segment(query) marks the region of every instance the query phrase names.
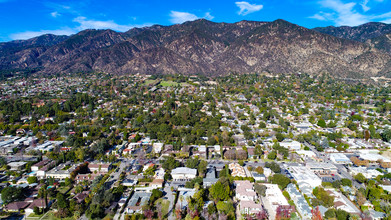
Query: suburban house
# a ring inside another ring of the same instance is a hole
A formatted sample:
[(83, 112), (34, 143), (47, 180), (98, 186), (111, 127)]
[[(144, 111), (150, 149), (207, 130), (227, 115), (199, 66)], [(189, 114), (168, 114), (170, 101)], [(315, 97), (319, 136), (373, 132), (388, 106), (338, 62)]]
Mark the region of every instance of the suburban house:
[(185, 167), (180, 167), (173, 169), (171, 172), (172, 177), (174, 181), (188, 181), (195, 178), (197, 173), (197, 169), (193, 169)]
[(236, 188), (235, 191), (235, 198), (238, 200), (251, 201), (255, 201), (257, 197), (257, 195), (253, 188), (254, 184), (247, 180), (242, 180), (244, 181), (239, 180), (238, 181), (234, 181), (234, 184)]
[(98, 173), (108, 173), (111, 168), (111, 164), (97, 164), (91, 163), (87, 165), (89, 166), (88, 167), (91, 172), (95, 172), (96, 171)]
[(218, 178), (216, 178), (216, 171), (215, 167), (211, 167), (207, 169), (207, 172), (205, 178), (203, 180), (203, 186), (205, 187), (209, 187), (214, 184), (218, 181)]

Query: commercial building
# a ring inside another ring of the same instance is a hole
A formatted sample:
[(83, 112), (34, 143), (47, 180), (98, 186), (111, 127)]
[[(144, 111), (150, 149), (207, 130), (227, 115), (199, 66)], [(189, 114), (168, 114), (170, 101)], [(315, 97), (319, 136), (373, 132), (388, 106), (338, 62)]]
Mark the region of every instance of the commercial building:
[(344, 154), (340, 153), (330, 153), (330, 159), (333, 163), (340, 164), (350, 164), (351, 162), (349, 158)]
[(267, 188), (266, 190), (265, 197), (262, 197), (262, 202), (269, 215), (269, 219), (277, 219), (275, 218), (277, 211), (277, 209), (281, 206), (289, 206), (289, 204), (287, 200), (281, 191), (277, 184), (264, 184)]
[(336, 174), (338, 171), (338, 169), (334, 164), (330, 163), (326, 163), (322, 162), (318, 163), (310, 162), (311, 163), (307, 163), (306, 166), (308, 168), (312, 171), (317, 174), (324, 175)]
[(279, 145), (286, 148), (292, 151), (299, 151), (301, 148), (301, 143), (297, 141), (289, 140), (291, 139), (286, 139), (278, 144), (281, 144)]
[(312, 171), (308, 168), (303, 166), (288, 166), (287, 169), (292, 177), (296, 180), (299, 185), (302, 183), (304, 183), (308, 184), (313, 188), (318, 187), (316, 186), (321, 186), (322, 182), (322, 180)]
[(289, 194), (291, 198), (294, 202), (296, 206), (297, 210), (302, 217), (302, 219), (308, 219), (308, 220), (312, 218), (311, 208), (307, 202), (305, 198), (297, 189), (295, 185), (291, 183), (287, 186), (286, 190)]

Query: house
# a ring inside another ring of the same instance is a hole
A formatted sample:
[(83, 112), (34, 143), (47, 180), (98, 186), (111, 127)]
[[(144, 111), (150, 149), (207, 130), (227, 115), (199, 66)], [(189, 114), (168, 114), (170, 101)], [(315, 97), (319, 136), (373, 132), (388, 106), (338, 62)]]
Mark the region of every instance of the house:
[(363, 174), (367, 179), (373, 179), (380, 175), (384, 175), (382, 173), (375, 169), (369, 169), (366, 167), (349, 167), (349, 171), (352, 176), (354, 176), (358, 174), (359, 173)]
[(52, 201), (48, 201), (48, 202), (47, 206), (44, 198), (43, 200), (42, 198), (40, 199), (36, 199), (32, 201), (28, 207), (27, 209), (26, 207), (26, 211), (31, 212), (33, 212), (34, 208), (37, 207), (41, 209), (46, 209), (48, 205), (49, 206), (51, 205)]
[(386, 214), (382, 212), (380, 212), (373, 210), (369, 210), (369, 216), (370, 216), (372, 220), (380, 220), (386, 217)]
[(178, 188), (179, 193), (179, 197), (177, 198), (183, 198), (180, 200), (178, 199), (178, 201), (181, 207), (179, 207), (183, 210), (187, 208), (188, 204), (188, 198), (189, 198), (193, 197), (196, 191), (195, 189), (182, 188)]
[(229, 168), (231, 171), (231, 175), (234, 177), (238, 176), (239, 177), (247, 177), (246, 173), (244, 169), (240, 164), (236, 163), (231, 163), (229, 164)]
[(258, 203), (253, 202), (255, 201), (249, 201), (241, 200), (239, 203), (239, 209), (241, 214), (244, 215), (252, 214), (256, 214), (264, 212), (264, 210), (262, 206), (262, 204)]
[(83, 203), (85, 199), (86, 198), (87, 198), (90, 193), (90, 191), (84, 191), (80, 193), (79, 193), (74, 196), (74, 198), (78, 204)]
[(4, 207), (4, 210), (8, 212), (18, 212), (24, 209), (28, 206), (30, 205), (30, 203), (23, 201), (17, 201), (19, 202), (14, 202), (10, 203)]
[(123, 179), (122, 185), (125, 186), (129, 186), (127, 187), (132, 186), (133, 186), (137, 184), (138, 180), (132, 179), (128, 179), (128, 178), (124, 180)]
[(350, 201), (341, 193), (337, 191), (334, 189), (329, 189), (325, 191), (329, 193), (329, 195), (330, 195), (335, 197), (334, 202), (334, 208), (337, 209), (341, 209), (349, 213), (354, 214), (360, 215), (361, 213), (361, 211)]
[(253, 188), (254, 186), (254, 184), (247, 180), (242, 180), (244, 181), (237, 180), (239, 181), (234, 181), (235, 189), (235, 198), (238, 200), (250, 201), (254, 201), (257, 199), (257, 195)]
[(160, 168), (155, 171), (155, 177), (154, 175), (155, 179), (164, 179), (165, 172), (163, 168)]
[(43, 160), (31, 166), (31, 171), (37, 171), (41, 168), (51, 162), (49, 161), (51, 160), (46, 159), (48, 160)]
[(46, 177), (49, 177), (60, 180), (65, 180), (66, 178), (70, 178), (71, 176), (72, 171), (76, 168), (76, 165), (74, 165), (71, 167), (67, 169), (67, 165), (66, 164), (62, 164), (58, 166), (49, 171), (46, 172)]
[(101, 175), (102, 174), (97, 174), (91, 173), (89, 174), (79, 174), (75, 177), (75, 181), (78, 183), (79, 183), (85, 180), (88, 181), (92, 181), (97, 177)]
[(265, 175), (264, 174), (260, 174), (256, 172), (253, 172), (251, 173), (255, 181), (266, 181), (267, 179)]
[(165, 179), (155, 179), (151, 182), (150, 187), (157, 188), (163, 188), (164, 180)]
[(154, 153), (158, 153), (158, 154), (162, 151), (164, 144), (165, 143), (155, 143), (152, 145), (153, 151)]
[(94, 172), (96, 171), (98, 173), (108, 173), (111, 168), (111, 164), (100, 164), (90, 163), (89, 162), (88, 167), (90, 171), (90, 172)]
[(142, 211), (142, 206), (144, 206), (149, 200), (152, 194), (153, 193), (141, 191), (135, 191), (133, 195), (130, 200), (129, 199), (128, 205), (124, 210), (125, 213), (131, 213), (129, 214), (136, 213), (141, 213)]
[(173, 169), (171, 172), (172, 177), (174, 181), (188, 181), (195, 178), (197, 173), (197, 169), (193, 169), (185, 167), (180, 167)]
[(28, 163), (26, 162), (12, 162), (7, 164), (9, 165), (7, 166), (10, 166), (10, 170), (14, 171), (19, 170), (20, 170), (24, 169), (26, 164)]
[(216, 169), (215, 167), (211, 167), (207, 169), (207, 172), (205, 178), (203, 180), (203, 186), (205, 187), (209, 187), (214, 184), (218, 181), (218, 178), (216, 178)]

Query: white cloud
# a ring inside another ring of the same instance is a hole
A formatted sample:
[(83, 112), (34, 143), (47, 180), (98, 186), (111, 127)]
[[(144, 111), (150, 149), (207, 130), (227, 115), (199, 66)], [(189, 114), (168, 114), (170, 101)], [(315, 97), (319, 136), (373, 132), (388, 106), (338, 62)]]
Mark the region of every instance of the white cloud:
[(188, 21), (193, 21), (199, 19), (199, 17), (193, 14), (187, 12), (171, 11), (170, 14), (170, 22), (175, 24), (182, 23)]
[(235, 2), (235, 4), (241, 9), (238, 11), (238, 15), (242, 15), (244, 16), (251, 13), (259, 11), (263, 8), (263, 5), (249, 4), (251, 3), (244, 1), (240, 1), (242, 2)]
[(46, 34), (65, 35), (70, 35), (76, 33), (76, 31), (70, 28), (63, 28), (65, 29), (53, 30), (47, 30), (33, 31), (29, 31), (11, 34), (9, 37), (13, 40), (21, 40), (28, 39), (42, 35)]
[(73, 22), (75, 22), (78, 24), (74, 27), (70, 28), (71, 27), (66, 27), (56, 30), (46, 30), (32, 31), (28, 31), (17, 33), (12, 34), (9, 36), (12, 40), (16, 40), (27, 39), (46, 34), (65, 35), (69, 35), (77, 33), (79, 31), (86, 29), (111, 29), (117, 31), (126, 31), (130, 29), (136, 27), (140, 27), (149, 26), (152, 24), (147, 23), (139, 25), (122, 25), (118, 24), (111, 20), (107, 21), (103, 21), (88, 19), (85, 17), (80, 16), (73, 19)]
[(333, 11), (333, 13), (318, 13), (310, 17), (310, 18), (327, 21), (332, 21), (338, 26), (346, 25), (350, 26), (354, 26), (362, 24), (370, 21), (371, 20), (367, 16), (360, 13), (355, 10), (356, 3), (353, 2), (345, 3), (339, 0), (322, 0), (318, 3), (324, 8), (329, 9)]
[(187, 21), (192, 21), (203, 18), (210, 20), (214, 19), (214, 15), (213, 17), (210, 12), (206, 12), (203, 17), (198, 17), (197, 15), (186, 12), (172, 11), (171, 10), (169, 17), (170, 15), (170, 22), (174, 24), (179, 24), (183, 23)]
[(210, 12), (206, 12), (204, 16), (205, 19), (209, 20), (213, 20), (214, 18), (215, 17), (211, 15)]
[(111, 29), (117, 31), (126, 31), (134, 27), (136, 27), (136, 25), (121, 25), (114, 22), (113, 20), (103, 21), (88, 19), (86, 17), (80, 16), (72, 20), (75, 22), (79, 23), (79, 25), (77, 28), (78, 30), (91, 29)]
[(391, 18), (389, 19), (387, 19), (380, 22), (382, 22), (387, 24), (391, 24)]
[(360, 4), (364, 12), (366, 12), (371, 9), (371, 8), (367, 6), (367, 5), (369, 1), (370, 0), (363, 0), (362, 4), (361, 2)]
[(55, 18), (59, 16), (61, 16), (61, 14), (56, 11), (52, 12), (51, 11), (50, 15)]
[[(363, 0), (362, 3), (358, 4), (354, 2), (349, 2), (345, 3), (340, 0), (322, 0), (318, 3), (325, 9), (329, 9), (331, 12), (326, 13), (322, 11), (314, 15), (309, 17), (310, 18), (319, 20), (324, 21), (331, 21), (335, 23), (335, 25), (340, 26), (346, 25), (349, 26), (355, 26), (363, 24), (372, 21), (378, 21), (386, 23), (391, 20), (391, 12), (375, 15), (377, 14), (367, 14), (365, 13), (371, 9), (367, 5), (369, 2), (369, 0)], [(360, 8), (360, 5), (364, 13), (357, 12), (356, 8)], [(385, 0), (375, 0), (378, 2), (382, 2)]]
[(333, 13), (326, 13), (322, 11), (314, 15), (309, 17), (309, 18), (313, 18), (314, 19), (323, 21), (332, 20), (334, 15)]

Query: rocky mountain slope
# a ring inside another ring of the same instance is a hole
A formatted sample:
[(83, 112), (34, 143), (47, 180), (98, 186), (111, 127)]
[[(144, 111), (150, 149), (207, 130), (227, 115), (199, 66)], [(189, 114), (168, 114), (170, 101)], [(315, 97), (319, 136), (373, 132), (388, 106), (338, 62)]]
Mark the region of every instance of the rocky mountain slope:
[(383, 35), (391, 32), (391, 24), (387, 24), (378, 22), (370, 22), (365, 24), (353, 27), (346, 26), (336, 27), (332, 26), (324, 27), (319, 27), (312, 29), (319, 32), (327, 34), (341, 38), (353, 40), (363, 42), (365, 42), (370, 39), (379, 37)]
[(217, 75), (233, 72), (242, 73), (249, 73), (265, 71), (276, 74), (289, 74), (299, 72), (314, 74), (327, 73), (339, 77), (366, 78), (372, 76), (382, 75), (390, 72), (391, 56), (387, 53), (377, 49), (369, 44), (340, 38), (302, 27), (283, 20), (268, 22), (243, 21), (235, 23), (216, 23), (202, 19), (177, 25), (167, 26), (156, 25), (144, 28), (135, 28), (123, 33), (116, 32), (111, 30), (85, 30), (69, 37), (48, 35), (24, 41), (16, 41), (0, 44), (0, 70), (25, 69), (36, 69), (45, 74), (100, 71), (121, 74), (133, 74), (137, 73), (148, 74), (194, 74)]

